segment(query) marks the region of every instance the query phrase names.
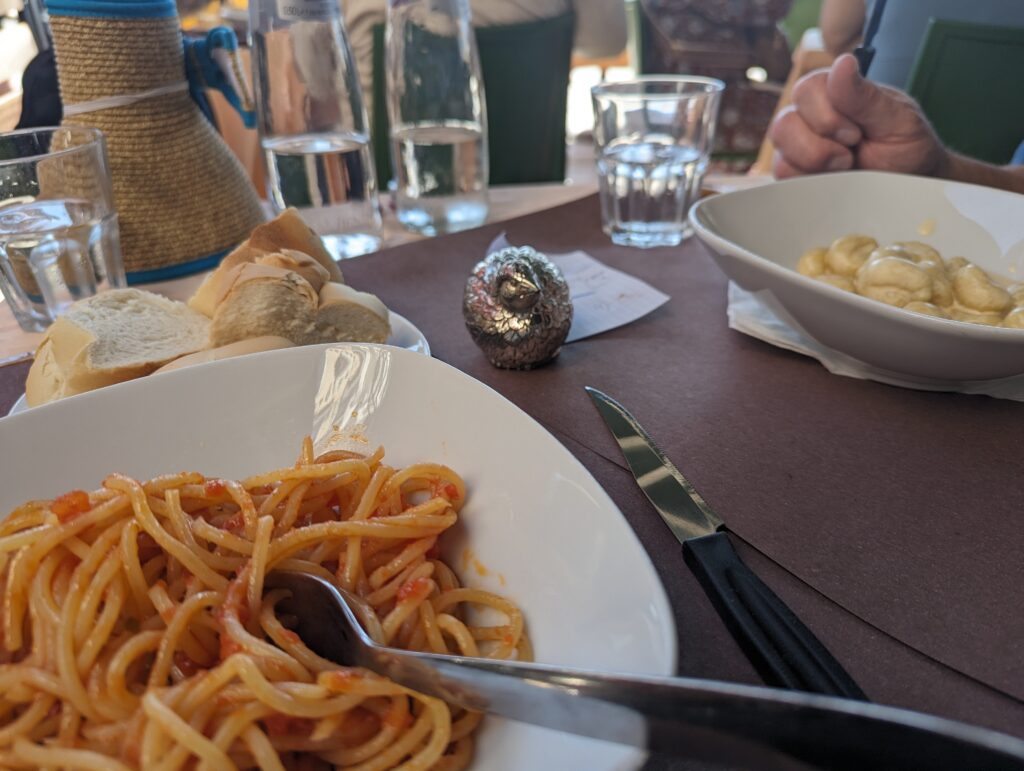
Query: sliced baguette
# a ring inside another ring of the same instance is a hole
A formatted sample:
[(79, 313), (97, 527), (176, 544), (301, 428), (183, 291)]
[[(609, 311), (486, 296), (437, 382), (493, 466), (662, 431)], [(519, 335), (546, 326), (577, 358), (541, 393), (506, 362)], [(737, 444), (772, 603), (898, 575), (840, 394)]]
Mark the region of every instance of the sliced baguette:
[(210, 330), (211, 347), (218, 347), (248, 338), (267, 336), (281, 336), (297, 344), (303, 344), (311, 335), (315, 326), (318, 295), (307, 281), (295, 272), (267, 265), (246, 264), (235, 267), (223, 277)]
[(173, 359), (207, 348), (209, 320), (182, 303), (139, 289), (113, 289), (75, 303), (50, 326), (39, 348), (26, 385), (26, 398), (30, 406), (146, 375)]
[(304, 221), (296, 209), (288, 208), (272, 220), (256, 227), (253, 231), (246, 243), (249, 247), (269, 252), (278, 252), (284, 249), (293, 249), (311, 256), (327, 270), (331, 281), (342, 283), (343, 277), (338, 265), (324, 246), (320, 238)]
[(340, 342), (362, 342), (385, 343), (390, 334), (389, 310), (375, 295), (355, 290), (348, 286), (331, 282), (325, 284), (320, 293), (314, 333), (306, 342), (313, 343)]
[[(214, 317), (225, 275), (237, 269), (241, 265), (260, 262), (294, 270), (309, 281), (317, 293), (326, 281), (344, 282), (340, 268), (325, 248), (319, 236), (307, 226), (295, 209), (288, 208), (273, 220), (256, 227), (248, 239), (223, 258), (217, 268), (207, 275), (188, 302), (190, 308), (210, 318)], [(280, 256), (291, 257), (296, 264), (287, 264)], [(315, 263), (322, 271), (311, 267), (309, 263)]]
[(264, 336), (262, 337), (250, 338), (233, 343), (183, 356), (159, 368), (152, 374), (159, 374), (185, 368), (193, 365), (266, 351), (284, 348), (293, 347), (293, 343), (284, 337), (274, 336)]
[(318, 262), (307, 254), (296, 250), (282, 248), (281, 252), (262, 254), (256, 258), (255, 264), (281, 268), (300, 274), (310, 285), (317, 294), (330, 279), (328, 271)]
[(255, 262), (258, 258), (266, 256), (267, 252), (249, 246), (246, 241), (225, 257), (217, 267), (207, 275), (188, 302), (189, 307), (209, 318), (213, 317), (224, 276), (242, 265)]

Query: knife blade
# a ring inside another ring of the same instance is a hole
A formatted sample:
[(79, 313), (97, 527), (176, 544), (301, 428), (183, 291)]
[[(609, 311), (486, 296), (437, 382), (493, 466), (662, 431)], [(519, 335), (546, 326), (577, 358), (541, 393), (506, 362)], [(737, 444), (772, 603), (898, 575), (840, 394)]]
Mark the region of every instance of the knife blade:
[(866, 695), (828, 650), (782, 601), (743, 563), (729, 541), (724, 523), (630, 413), (617, 401), (596, 389), (584, 387), (615, 438), (638, 485), (682, 545), (684, 558), (733, 636), (766, 682), (775, 686), (866, 701)]

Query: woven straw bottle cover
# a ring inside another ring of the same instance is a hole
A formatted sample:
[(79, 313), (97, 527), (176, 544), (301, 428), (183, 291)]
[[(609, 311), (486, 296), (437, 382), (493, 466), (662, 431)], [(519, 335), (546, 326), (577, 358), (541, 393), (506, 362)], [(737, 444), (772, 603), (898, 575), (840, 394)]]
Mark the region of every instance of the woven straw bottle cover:
[(178, 15), (173, 0), (50, 0), (47, 4), (54, 38), (65, 124), (100, 128), (106, 138), (124, 262), (129, 283), (161, 280), (213, 267), (225, 253), (243, 240), (264, 218), (259, 199), (240, 164), (188, 95)]

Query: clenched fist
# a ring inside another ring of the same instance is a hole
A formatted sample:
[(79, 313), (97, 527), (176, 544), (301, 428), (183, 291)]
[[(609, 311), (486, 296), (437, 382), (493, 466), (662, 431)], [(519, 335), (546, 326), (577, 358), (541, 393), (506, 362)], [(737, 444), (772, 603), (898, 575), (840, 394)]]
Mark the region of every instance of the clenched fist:
[(770, 129), (770, 137), (776, 149), (774, 173), (780, 179), (803, 174), (854, 169), (866, 169), (934, 176), (946, 176), (950, 157), (916, 102), (901, 91), (865, 80), (859, 73), (856, 58), (846, 53), (837, 59), (830, 69), (813, 72), (798, 81), (793, 90), (793, 104), (778, 114)]

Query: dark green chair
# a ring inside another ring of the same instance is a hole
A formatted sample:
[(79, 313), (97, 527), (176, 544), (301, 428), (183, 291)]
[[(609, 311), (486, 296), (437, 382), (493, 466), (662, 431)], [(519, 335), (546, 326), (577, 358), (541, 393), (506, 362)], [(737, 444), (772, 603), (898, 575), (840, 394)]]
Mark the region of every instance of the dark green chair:
[[(521, 24), (475, 28), (486, 98), (490, 172), (490, 185), (563, 181), (565, 176), (567, 94), (574, 28), (574, 14)], [(385, 85), (384, 27), (380, 24), (374, 29), (373, 126), (374, 155), (379, 179), (382, 183), (392, 177)]]
[(1024, 90), (1021, 79), (1024, 72), (1024, 28), (1000, 27), (931, 19), (908, 81), (907, 90), (919, 103), (944, 143), (960, 153), (992, 163), (1006, 164), (1024, 138)]
[(822, 0), (793, 0), (790, 10), (786, 17), (779, 22), (779, 26), (785, 35), (791, 49), (795, 50), (801, 41), (805, 32), (811, 28), (818, 27), (822, 3)]

